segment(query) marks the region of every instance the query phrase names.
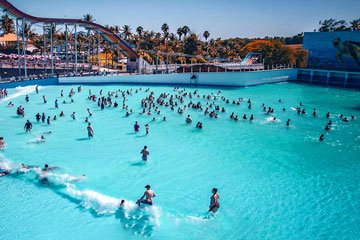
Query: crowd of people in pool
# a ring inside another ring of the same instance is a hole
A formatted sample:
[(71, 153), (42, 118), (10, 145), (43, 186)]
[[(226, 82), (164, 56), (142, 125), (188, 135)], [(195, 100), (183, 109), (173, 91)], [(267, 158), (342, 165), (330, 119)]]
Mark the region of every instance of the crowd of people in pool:
[[(163, 92), (157, 98), (154, 93), (148, 88), (144, 90), (147, 95), (140, 103), (142, 110), (139, 114), (152, 116), (153, 121), (157, 120), (157, 116), (161, 116), (161, 107), (170, 108), (170, 110), (176, 112), (181, 115), (190, 109), (198, 111), (211, 118), (219, 118), (219, 114), (227, 112), (225, 108), (220, 106), (216, 101), (222, 101), (227, 104), (240, 105), (245, 101), (249, 110), (253, 107), (251, 99), (245, 100), (241, 98), (231, 100), (221, 95), (221, 91), (201, 96), (197, 90), (191, 91), (184, 89), (174, 88), (174, 94)], [(106, 96), (103, 95), (103, 90), (100, 91), (98, 96), (89, 90), (88, 100), (94, 102), (102, 111), (106, 108), (119, 108), (119, 102), (122, 102), (122, 109), (126, 111), (126, 118), (135, 113), (126, 103), (129, 98), (143, 90), (140, 86), (140, 89), (120, 90), (108, 92)], [(141, 198), (137, 200), (137, 205), (144, 204), (152, 205), (152, 200), (155, 194), (151, 189), (149, 185), (145, 185), (146, 190)], [(209, 211), (216, 212), (219, 207), (219, 195), (215, 187), (212, 191), (211, 202), (209, 207)], [(87, 131), (89, 139), (94, 137), (94, 130), (89, 120), (93, 115), (90, 109), (87, 108), (88, 116), (85, 120), (87, 124)], [(271, 116), (275, 112), (274, 108), (267, 106), (263, 103), (261, 107), (264, 113), (270, 116), (270, 121), (277, 122), (277, 118)], [(35, 117), (37, 122), (41, 122), (51, 125), (51, 117), (43, 113), (37, 113)], [(143, 161), (147, 161), (150, 152), (146, 145), (140, 152)], [(304, 106), (300, 101), (299, 107), (291, 109), (300, 114), (306, 114)], [(339, 117), (343, 122), (348, 122), (354, 120), (356, 116), (347, 117), (340, 114)], [(31, 132), (33, 126), (29, 119), (24, 126), (25, 132)], [(21, 116), (25, 117), (25, 111), (23, 107), (19, 106), (16, 113)], [(229, 118), (238, 122), (241, 118), (232, 111)], [(42, 171), (45, 175), (49, 170), (54, 170), (57, 168), (46, 165)], [(243, 120), (254, 121), (254, 115), (247, 116), (245, 113), (242, 117)], [(330, 119), (323, 130), (327, 131), (331, 130), (332, 121)], [(69, 93), (70, 101), (75, 102), (72, 97), (76, 94), (75, 90), (72, 88)], [(185, 120), (186, 124), (192, 124), (193, 120), (188, 113)], [(134, 130), (136, 133), (140, 131), (140, 124), (136, 121), (134, 125)], [(5, 149), (5, 144), (3, 137), (0, 137), (0, 149)], [(0, 94), (1, 97), (6, 97), (7, 93), (7, 89), (1, 89)], [(195, 126), (198, 130), (203, 128), (203, 123), (199, 121)], [(146, 134), (150, 134), (150, 126), (146, 123), (145, 128)], [(59, 107), (59, 103), (57, 98), (54, 104), (57, 110)], [(11, 173), (8, 171), (3, 171), (0, 176), (4, 176)], [(72, 112), (71, 118), (76, 121), (76, 113)], [(313, 109), (312, 116), (317, 117), (317, 110)], [(324, 142), (324, 134), (320, 134), (319, 140)], [(285, 126), (289, 127), (291, 119), (287, 119)], [(47, 98), (43, 94), (43, 103), (47, 104)], [(39, 142), (44, 142), (46, 140), (42, 134)], [(43, 178), (42, 182), (48, 184), (48, 178)], [(27, 94), (24, 101), (29, 102), (30, 98)], [(58, 117), (66, 116), (62, 110)], [(77, 90), (78, 93), (82, 91), (82, 87), (80, 85)], [(60, 96), (64, 98), (64, 91), (61, 90)], [(206, 100), (206, 105), (199, 100), (201, 99)], [(39, 89), (37, 85), (35, 89), (38, 95)], [(11, 102), (7, 105), (11, 107), (15, 105)], [(330, 118), (330, 113), (328, 112), (325, 118)], [(162, 121), (166, 121), (166, 117), (162, 115)], [(56, 120), (59, 118), (55, 115), (52, 120)], [(122, 200), (120, 205), (123, 206), (125, 200)], [(282, 103), (281, 98), (277, 102)], [(68, 103), (64, 99), (63, 104)], [(285, 107), (281, 111), (286, 112)]]

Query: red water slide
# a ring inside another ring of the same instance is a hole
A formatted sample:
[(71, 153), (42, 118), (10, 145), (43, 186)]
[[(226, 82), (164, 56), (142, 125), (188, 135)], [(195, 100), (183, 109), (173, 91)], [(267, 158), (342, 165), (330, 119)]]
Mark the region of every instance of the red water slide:
[(89, 29), (99, 30), (102, 36), (103, 36), (115, 46), (129, 57), (135, 59), (139, 58), (139, 55), (127, 44), (118, 36), (108, 29), (101, 25), (91, 22), (86, 21), (79, 19), (52, 18), (44, 18), (32, 16), (25, 13), (21, 11), (9, 2), (5, 0), (0, 0), (0, 7), (8, 14), (20, 19), (23, 19), (30, 22), (37, 23), (44, 23), (67, 24), (76, 24), (80, 26), (85, 27)]

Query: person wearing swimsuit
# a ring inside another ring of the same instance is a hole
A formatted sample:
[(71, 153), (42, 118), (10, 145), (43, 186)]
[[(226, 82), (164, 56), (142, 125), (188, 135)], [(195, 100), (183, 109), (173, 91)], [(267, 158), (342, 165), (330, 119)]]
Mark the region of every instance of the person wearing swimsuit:
[(209, 212), (211, 211), (215, 213), (219, 208), (220, 206), (218, 201), (219, 197), (219, 194), (217, 192), (217, 188), (213, 188), (212, 191), (213, 194), (210, 199), (211, 201), (210, 200)]
[(141, 203), (149, 205), (153, 205), (152, 200), (153, 197), (155, 197), (155, 195), (154, 191), (150, 189), (150, 185), (147, 185), (145, 186), (146, 190), (141, 198), (137, 200), (138, 201), (136, 203), (139, 207)]

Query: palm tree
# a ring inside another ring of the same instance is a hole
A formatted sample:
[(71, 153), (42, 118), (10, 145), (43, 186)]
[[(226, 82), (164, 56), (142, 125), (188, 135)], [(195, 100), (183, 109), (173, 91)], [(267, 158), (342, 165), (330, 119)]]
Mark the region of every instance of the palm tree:
[(185, 38), (186, 36), (190, 31), (190, 28), (189, 27), (185, 25), (185, 26), (182, 27), (182, 32), (184, 35)]
[(164, 23), (161, 28), (162, 32), (163, 30), (163, 35), (165, 40), (168, 38), (169, 34), (169, 28), (168, 24)]
[(116, 24), (113, 28), (113, 29), (115, 33), (115, 34), (119, 34), (121, 32), (121, 28), (117, 25)]
[(357, 31), (359, 29), (360, 23), (360, 18), (358, 19), (356, 19), (350, 22), (352, 32), (353, 31)]
[(203, 33), (203, 36), (205, 39), (206, 42), (208, 38), (209, 38), (210, 34), (207, 30)]
[(5, 34), (14, 33), (15, 31), (14, 27), (14, 23), (13, 19), (9, 17), (10, 16), (6, 14), (2, 16), (0, 21), (2, 32), (3, 30), (3, 34)]
[(136, 29), (137, 34), (138, 32), (139, 37), (142, 37), (143, 29), (143, 27), (142, 26), (138, 26)]
[(128, 39), (131, 35), (132, 34), (131, 31), (131, 27), (128, 25), (124, 25), (122, 29), (122, 31), (125, 36), (125, 40), (129, 40)]
[(35, 33), (31, 31), (31, 25), (30, 25), (27, 23), (25, 23), (24, 26), (24, 32), (25, 36), (27, 39), (31, 39), (31, 38), (35, 37), (36, 34)]
[(89, 22), (95, 22), (96, 20), (96, 18), (95, 20), (91, 14), (85, 14), (84, 16), (83, 14), (83, 19), (82, 20)]
[(177, 29), (177, 34), (179, 35), (179, 39), (181, 42), (181, 37), (183, 34), (183, 29), (181, 27)]

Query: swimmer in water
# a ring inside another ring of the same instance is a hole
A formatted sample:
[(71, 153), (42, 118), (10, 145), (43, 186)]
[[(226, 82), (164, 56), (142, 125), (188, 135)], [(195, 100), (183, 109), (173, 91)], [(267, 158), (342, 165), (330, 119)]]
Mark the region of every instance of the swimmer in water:
[(321, 134), (320, 138), (319, 136), (319, 141), (323, 141), (325, 138), (324, 139), (324, 134)]
[(290, 119), (288, 119), (286, 123), (286, 126), (289, 126), (290, 124)]
[(13, 107), (15, 105), (10, 101), (8, 105), (9, 107)]
[(11, 171), (4, 170), (6, 171), (4, 171), (0, 173), (0, 177), (5, 176), (11, 173), (9, 172)]
[(188, 124), (192, 123), (192, 119), (189, 114), (188, 117), (186, 119), (186, 123)]
[(125, 206), (125, 201), (123, 198), (120, 203), (119, 208), (124, 208)]
[(217, 192), (217, 188), (213, 188), (212, 190), (212, 194), (213, 194), (210, 199), (209, 211), (208, 209), (209, 213), (210, 211), (214, 213), (218, 211), (216, 210), (218, 210), (220, 206), (219, 203), (218, 199), (219, 201), (219, 194)]
[(0, 149), (3, 150), (4, 150), (5, 146), (5, 142), (3, 138), (4, 137), (0, 137)]
[(45, 164), (43, 169), (41, 170), (45, 173), (46, 173), (50, 170), (54, 170), (60, 168), (55, 166), (50, 166), (47, 164)]
[(75, 120), (76, 120), (75, 112), (74, 111), (71, 115), (72, 119)]
[(153, 190), (150, 189), (150, 185), (147, 185), (145, 186), (146, 190), (140, 199), (138, 199), (136, 203), (139, 207), (141, 203), (149, 205), (153, 205), (153, 203), (152, 198), (156, 196)]
[(93, 116), (92, 115), (92, 113), (89, 108), (87, 110), (89, 114), (89, 117)]
[(147, 157), (149, 154), (149, 149), (148, 151), (147, 146), (144, 146), (144, 149), (140, 152), (142, 155), (142, 160), (147, 161)]
[(325, 125), (327, 126), (324, 128), (326, 131), (330, 130), (329, 125)]
[(166, 117), (164, 115), (163, 120), (164, 121), (166, 121)]
[(94, 134), (93, 129), (91, 125), (91, 123), (88, 123), (87, 129), (88, 133), (88, 137), (91, 138), (92, 138)]
[[(49, 164), (45, 164), (43, 170), (42, 168), (42, 173), (44, 174), (48, 174), (49, 172), (49, 170), (54, 170), (58, 168), (59, 167), (51, 166), (47, 165)], [(40, 177), (39, 179), (40, 183), (48, 185), (50, 185), (49, 179), (45, 176), (38, 176)]]
[(146, 130), (146, 134), (149, 134), (149, 125), (147, 123), (145, 126)]

